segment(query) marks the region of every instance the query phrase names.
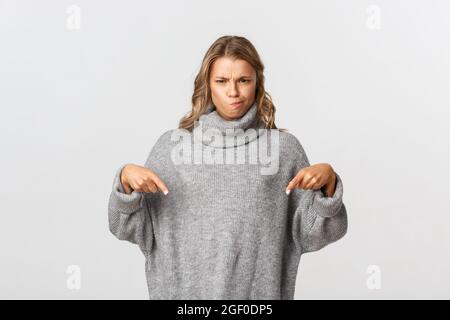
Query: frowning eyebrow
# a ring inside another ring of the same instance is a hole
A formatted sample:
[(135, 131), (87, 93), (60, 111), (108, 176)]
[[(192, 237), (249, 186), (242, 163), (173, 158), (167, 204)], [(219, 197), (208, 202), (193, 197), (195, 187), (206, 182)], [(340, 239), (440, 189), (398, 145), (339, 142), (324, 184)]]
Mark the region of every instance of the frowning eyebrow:
[[(222, 76), (217, 76), (214, 78), (219, 79), (224, 79), (228, 80), (230, 79)], [(238, 79), (248, 78), (252, 78), (251, 79), (254, 77), (250, 76), (244, 76), (246, 75), (242, 76)]]

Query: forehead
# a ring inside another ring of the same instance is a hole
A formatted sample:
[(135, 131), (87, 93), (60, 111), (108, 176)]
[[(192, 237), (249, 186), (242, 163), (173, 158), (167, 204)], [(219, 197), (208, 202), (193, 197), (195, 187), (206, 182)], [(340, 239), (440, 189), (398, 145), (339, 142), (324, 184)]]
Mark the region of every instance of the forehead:
[(255, 71), (251, 65), (247, 61), (240, 59), (234, 59), (227, 57), (222, 57), (213, 62), (211, 71), (211, 75), (215, 76), (232, 77), (251, 76), (255, 74)]

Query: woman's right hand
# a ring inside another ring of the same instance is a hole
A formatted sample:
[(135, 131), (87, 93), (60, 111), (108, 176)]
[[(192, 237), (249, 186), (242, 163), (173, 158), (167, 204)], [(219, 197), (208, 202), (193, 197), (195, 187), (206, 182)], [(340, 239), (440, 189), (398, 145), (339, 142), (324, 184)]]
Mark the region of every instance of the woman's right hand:
[(137, 165), (132, 164), (128, 164), (122, 169), (120, 177), (121, 182), (125, 192), (128, 194), (132, 192), (133, 190), (139, 192), (152, 192), (154, 193), (160, 190), (167, 194), (169, 190), (162, 180), (158, 177), (156, 173), (149, 169), (145, 167)]

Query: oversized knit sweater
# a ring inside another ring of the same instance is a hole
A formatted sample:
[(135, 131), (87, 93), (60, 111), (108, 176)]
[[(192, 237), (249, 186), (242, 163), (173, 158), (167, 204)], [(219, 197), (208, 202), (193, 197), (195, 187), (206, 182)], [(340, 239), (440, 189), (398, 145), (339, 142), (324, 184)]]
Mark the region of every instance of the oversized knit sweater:
[[(241, 118), (231, 121), (224, 120), (210, 103), (192, 131), (177, 128), (166, 131), (157, 139), (144, 165), (158, 175), (170, 190), (166, 196), (162, 191), (153, 193), (137, 192), (125, 193), (119, 176), (125, 164), (118, 169), (114, 178), (108, 209), (110, 230), (115, 237), (136, 244), (145, 257), (145, 272), (150, 299), (294, 299), (295, 284), (301, 254), (318, 250), (342, 238), (347, 233), (347, 215), (343, 200), (343, 185), (340, 176), (336, 172), (336, 188), (332, 197), (325, 196), (321, 190), (294, 189), (287, 195), (285, 190), (289, 182), (301, 169), (310, 165), (304, 150), (298, 139), (293, 134), (273, 129), (265, 129), (258, 119), (256, 103)], [(234, 136), (230, 138), (229, 129), (242, 129), (233, 131)]]

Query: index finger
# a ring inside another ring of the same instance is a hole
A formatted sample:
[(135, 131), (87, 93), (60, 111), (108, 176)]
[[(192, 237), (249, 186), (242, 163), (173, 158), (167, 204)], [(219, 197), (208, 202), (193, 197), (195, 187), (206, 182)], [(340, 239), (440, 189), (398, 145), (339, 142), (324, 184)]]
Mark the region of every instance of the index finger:
[(161, 179), (159, 178), (157, 174), (152, 172), (153, 180), (154, 182), (161, 191), (163, 191), (163, 192), (166, 196), (169, 191), (167, 187)]
[(286, 189), (287, 191), (292, 189), (297, 185), (298, 175), (296, 175), (288, 184), (288, 185)]
[(304, 170), (300, 170), (297, 174), (289, 183), (286, 189), (286, 193), (289, 194), (292, 189), (299, 187), (300, 184), (304, 177)]

